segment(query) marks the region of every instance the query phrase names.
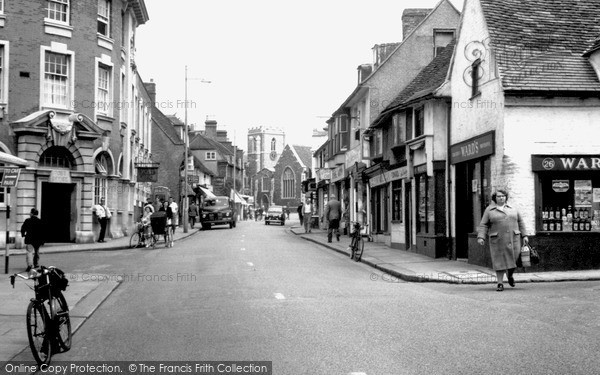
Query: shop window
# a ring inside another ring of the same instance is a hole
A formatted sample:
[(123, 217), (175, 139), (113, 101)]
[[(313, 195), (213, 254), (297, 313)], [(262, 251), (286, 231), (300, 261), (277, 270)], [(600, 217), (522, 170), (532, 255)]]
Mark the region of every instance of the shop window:
[(402, 222), (403, 220), (402, 194), (402, 180), (397, 180), (392, 182), (392, 221)]
[(418, 212), (417, 225), (417, 233), (433, 233), (434, 231), (435, 216), (434, 207), (434, 184), (433, 177), (430, 177), (425, 174), (416, 175), (417, 191), (417, 208)]
[(550, 174), (540, 173), (541, 195), (541, 212), (537, 212), (538, 231), (566, 231), (570, 232), (589, 231), (600, 232), (600, 178), (586, 173), (571, 172), (567, 173), (554, 173)]

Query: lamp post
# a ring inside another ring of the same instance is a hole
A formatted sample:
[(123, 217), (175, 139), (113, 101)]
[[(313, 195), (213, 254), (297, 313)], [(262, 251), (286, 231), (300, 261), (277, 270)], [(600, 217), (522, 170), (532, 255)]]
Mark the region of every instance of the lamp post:
[(189, 145), (188, 122), (188, 80), (198, 80), (204, 83), (211, 83), (211, 81), (205, 80), (201, 78), (188, 78), (188, 72), (187, 65), (185, 67), (185, 94), (184, 101), (185, 99), (184, 132), (184, 194), (182, 211), (183, 221), (183, 232), (188, 234), (188, 210), (189, 206), (188, 201), (189, 201), (188, 194), (188, 153)]

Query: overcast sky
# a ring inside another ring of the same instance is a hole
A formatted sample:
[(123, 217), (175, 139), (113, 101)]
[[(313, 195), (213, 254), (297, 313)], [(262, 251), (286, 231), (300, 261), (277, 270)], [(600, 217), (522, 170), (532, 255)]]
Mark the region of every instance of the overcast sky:
[[(246, 137), (248, 128), (260, 126), (280, 127), (286, 134), (286, 144), (310, 145), (313, 128), (323, 129), (327, 119), (342, 103), (357, 86), (357, 65), (373, 62), (372, 47), (376, 44), (402, 41), (401, 15), (404, 8), (433, 8), (439, 0), (310, 0), (299, 1), (275, 0), (170, 0), (145, 0), (150, 20), (138, 28), (136, 38), (137, 49), (136, 62), (143, 81), (153, 79), (157, 86), (157, 102), (165, 114), (177, 114), (183, 121), (185, 113), (185, 66), (188, 65), (188, 123), (195, 124), (197, 129), (203, 129), (206, 117), (217, 120), (219, 129), (227, 129), (229, 138), (242, 148), (247, 149)], [(451, 0), (461, 12), (463, 0)], [(204, 84), (200, 79), (212, 81)]]

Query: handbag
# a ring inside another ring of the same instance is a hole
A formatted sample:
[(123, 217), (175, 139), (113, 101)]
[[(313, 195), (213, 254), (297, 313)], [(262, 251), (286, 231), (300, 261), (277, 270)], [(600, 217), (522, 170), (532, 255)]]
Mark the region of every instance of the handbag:
[(517, 261), (517, 266), (526, 268), (531, 266), (531, 251), (529, 245), (526, 244), (522, 246), (519, 257)]
[(538, 264), (540, 261), (540, 257), (538, 251), (534, 248), (533, 248), (528, 245), (525, 245), (530, 247), (530, 258), (531, 264)]

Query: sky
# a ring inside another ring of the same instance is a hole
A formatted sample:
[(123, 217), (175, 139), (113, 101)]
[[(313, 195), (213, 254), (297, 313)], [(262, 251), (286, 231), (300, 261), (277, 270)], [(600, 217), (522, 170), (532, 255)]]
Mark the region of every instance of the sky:
[[(152, 80), (156, 83), (158, 107), (167, 115), (175, 114), (185, 121), (185, 73), (187, 65), (187, 116), (194, 129), (203, 130), (206, 118), (218, 121), (218, 129), (227, 130), (229, 139), (241, 148), (247, 151), (247, 129), (260, 126), (280, 128), (286, 133), (286, 143), (296, 145), (312, 145), (313, 129), (323, 130), (325, 122), (353, 91), (357, 84), (357, 66), (373, 61), (372, 47), (376, 44), (402, 41), (401, 15), (405, 8), (433, 8), (440, 0), (372, 0), (368, 2), (353, 0), (309, 0), (299, 1), (277, 0), (170, 0), (145, 0), (150, 20), (136, 30), (136, 61), (140, 75), (145, 82)], [(450, 0), (458, 10), (462, 11), (463, 0)]]

